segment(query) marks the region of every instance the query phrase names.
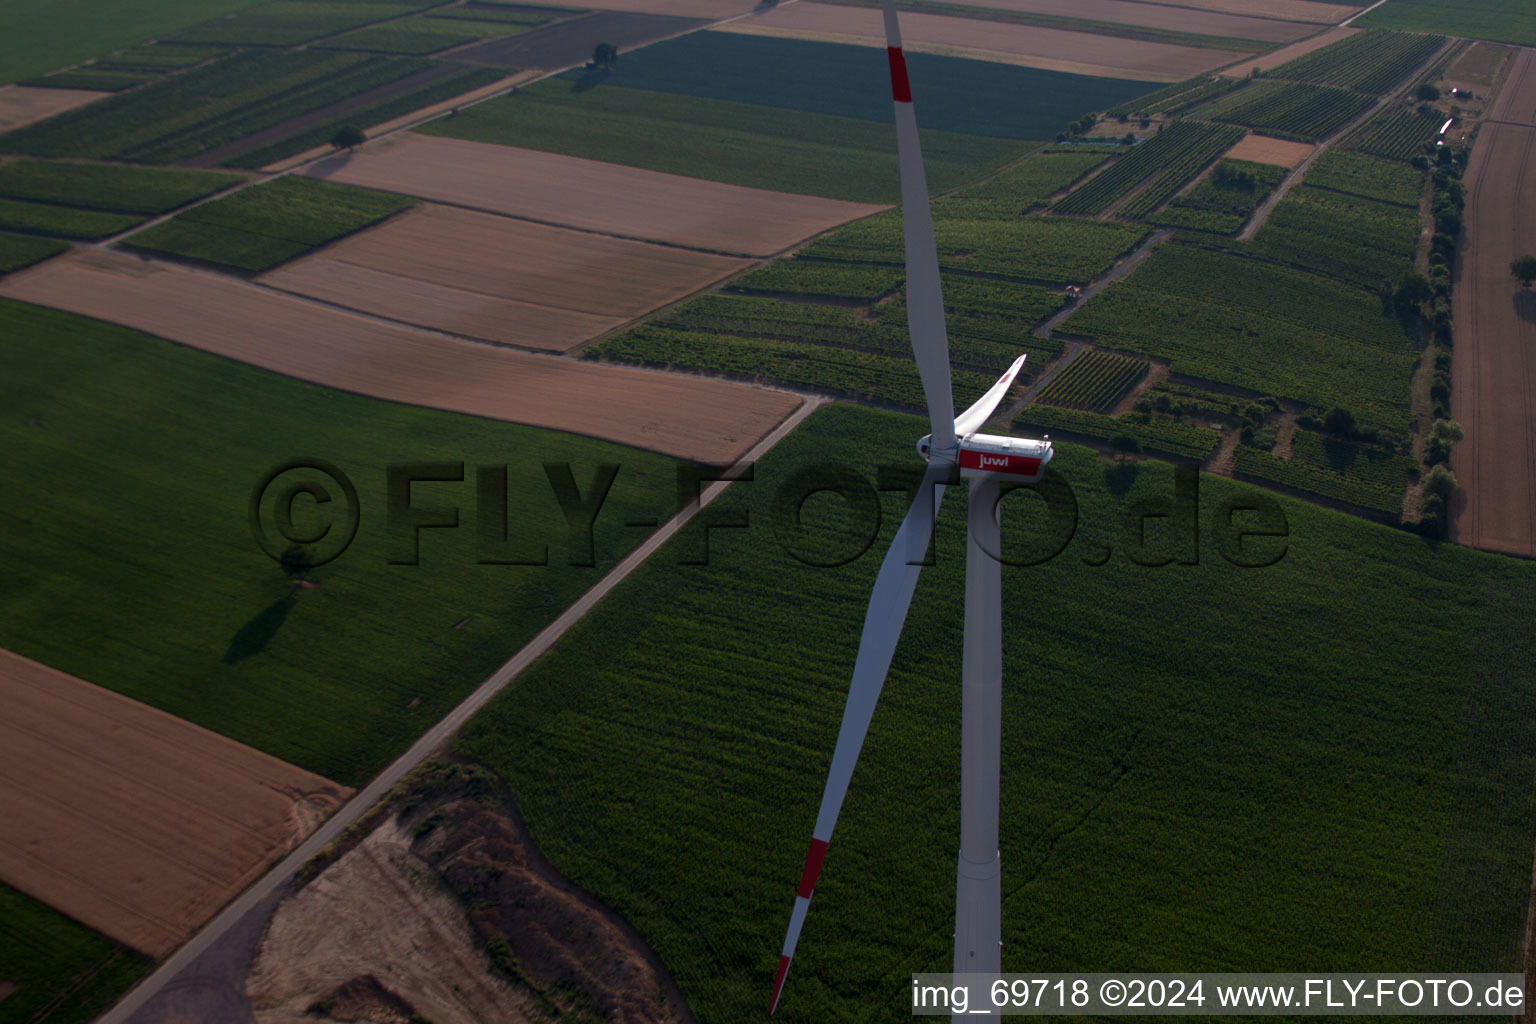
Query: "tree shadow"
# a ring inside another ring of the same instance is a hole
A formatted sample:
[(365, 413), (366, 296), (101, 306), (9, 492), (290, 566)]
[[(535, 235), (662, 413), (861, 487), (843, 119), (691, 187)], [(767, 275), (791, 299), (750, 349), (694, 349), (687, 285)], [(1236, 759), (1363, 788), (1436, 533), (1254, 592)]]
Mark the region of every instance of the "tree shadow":
[(1104, 479), (1107, 489), (1117, 497), (1123, 496), (1131, 489), (1139, 475), (1140, 469), (1140, 463), (1133, 461), (1120, 461), (1104, 469)]
[(1323, 442), (1324, 453), (1331, 467), (1337, 471), (1348, 471), (1354, 464), (1357, 452), (1352, 443), (1331, 437), (1324, 437)]
[(238, 630), (231, 639), (222, 660), (226, 664), (235, 664), (264, 650), (276, 635), (295, 603), (294, 594), (289, 594), (261, 611)]
[(1522, 289), (1514, 295), (1514, 305), (1518, 316), (1528, 322), (1536, 322), (1536, 290)]
[(575, 93), (580, 93), (588, 91), (605, 82), (611, 73), (609, 68), (598, 68), (594, 69), (587, 69), (573, 82), (570, 92)]

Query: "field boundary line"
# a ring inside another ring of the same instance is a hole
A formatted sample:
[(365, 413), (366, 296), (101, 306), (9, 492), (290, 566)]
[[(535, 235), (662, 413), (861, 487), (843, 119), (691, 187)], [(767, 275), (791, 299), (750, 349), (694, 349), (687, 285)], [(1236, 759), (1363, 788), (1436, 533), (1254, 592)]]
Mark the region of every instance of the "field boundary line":
[[(96, 1024), (124, 1024), (255, 907), (286, 884), (298, 870), (359, 819), (411, 771), (447, 743), (470, 718), (544, 654), (573, 626), (582, 620), (608, 593), (632, 574), (686, 524), (727, 489), (732, 480), (718, 480), (701, 490), (699, 499), (657, 529), (508, 660), (325, 821), (314, 833), (226, 906), (187, 942), (120, 999)], [(802, 404), (749, 450), (739, 464), (755, 462), (825, 402), (821, 397), (801, 395)]]

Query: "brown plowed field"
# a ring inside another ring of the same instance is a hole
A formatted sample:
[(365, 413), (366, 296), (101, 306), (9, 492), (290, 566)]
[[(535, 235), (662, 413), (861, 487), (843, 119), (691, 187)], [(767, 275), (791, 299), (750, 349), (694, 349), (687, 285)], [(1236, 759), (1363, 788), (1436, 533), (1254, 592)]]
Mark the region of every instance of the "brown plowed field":
[(1271, 164), (1293, 169), (1316, 147), (1312, 144), (1274, 138), (1250, 133), (1237, 142), (1224, 156), (1228, 158)]
[(155, 709), (14, 654), (0, 650), (0, 815), (7, 824), (0, 836), (0, 879), (120, 942), (157, 958), (167, 955), (282, 854), (302, 840), (351, 790)]
[(0, 294), (111, 321), (292, 377), (379, 398), (583, 434), (701, 462), (733, 462), (801, 404), (795, 395), (724, 381), (590, 363), (459, 340), (338, 310), (221, 275), (94, 250), (65, 255), (0, 280)]
[[(901, 16), (902, 41), (908, 49), (983, 58), (1056, 69), (1066, 66), (1097, 70), (1083, 72), (1139, 80), (1177, 80), (1219, 67), (1234, 59), (1230, 52), (976, 19), (907, 12)], [(880, 9), (810, 3), (805, 0), (727, 25), (724, 30), (885, 46)]]
[(1130, 0), (967, 0), (968, 6), (1100, 21), (1125, 25), (1241, 39), (1251, 39), (1277, 43), (1290, 41), (1315, 30), (1315, 26), (1284, 20), (1233, 14)]
[(1536, 50), (1522, 48), (1474, 148), (1465, 179), (1467, 183), (1466, 230), (1458, 258), (1453, 295), (1456, 337), (1453, 359), (1453, 412), (1467, 434), (1453, 452), (1452, 466), (1462, 490), (1453, 499), (1452, 538), (1466, 546), (1536, 557), (1536, 291), (1522, 290), (1509, 271), (1513, 258), (1536, 251)]
[(112, 94), (108, 92), (98, 91), (31, 87), (11, 84), (0, 86), (0, 132), (9, 131)]
[(751, 261), (533, 223), (497, 215), (425, 203), (377, 228), (354, 236), (262, 277), (262, 283), (388, 317), (482, 339), (563, 352), (627, 321), (705, 287), (750, 265)]
[(321, 161), (305, 171), (309, 176), (392, 191), (552, 224), (703, 249), (760, 256), (772, 255), (824, 230), (886, 208), (880, 206), (734, 186), (580, 158), (478, 142), (404, 133), (352, 153)]
[(1312, 0), (1179, 0), (1176, 6), (1294, 21), (1301, 21), (1322, 24), (1335, 24), (1361, 11), (1366, 5), (1353, 6)]
[(1241, 59), (1222, 69), (1224, 74), (1236, 77), (1247, 77), (1254, 68), (1266, 71), (1349, 36), (1361, 30), (1353, 27), (1337, 26), (1309, 38), (1263, 55)]

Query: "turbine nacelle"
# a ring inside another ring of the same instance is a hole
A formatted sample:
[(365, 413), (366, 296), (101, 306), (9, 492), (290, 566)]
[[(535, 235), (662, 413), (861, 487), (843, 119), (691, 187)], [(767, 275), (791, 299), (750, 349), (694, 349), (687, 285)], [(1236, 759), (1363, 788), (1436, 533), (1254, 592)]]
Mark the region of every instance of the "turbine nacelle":
[(1046, 465), (1053, 456), (1053, 448), (1049, 439), (1040, 440), (978, 433), (971, 433), (959, 437), (957, 445), (946, 453), (933, 450), (931, 435), (926, 435), (917, 442), (917, 451), (927, 462), (936, 459), (957, 465), (963, 479), (995, 474), (1020, 482), (1031, 483), (1039, 480)]

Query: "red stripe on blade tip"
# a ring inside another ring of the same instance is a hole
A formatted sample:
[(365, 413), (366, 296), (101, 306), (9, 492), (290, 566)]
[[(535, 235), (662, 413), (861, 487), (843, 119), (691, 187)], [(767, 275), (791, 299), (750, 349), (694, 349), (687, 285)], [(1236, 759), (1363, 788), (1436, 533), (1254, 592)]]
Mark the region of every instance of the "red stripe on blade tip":
[(781, 955), (773, 990), (770, 1006), (770, 1015), (774, 1014), (778, 1002), (791, 958), (786, 955)]
[(809, 899), (814, 891), (816, 881), (822, 866), (828, 846), (828, 842), (818, 839), (813, 839), (809, 848), (798, 892), (798, 896)]
[(896, 102), (907, 103), (912, 102), (912, 98), (903, 51), (900, 47), (888, 47), (888, 56), (892, 86), (893, 98)]

